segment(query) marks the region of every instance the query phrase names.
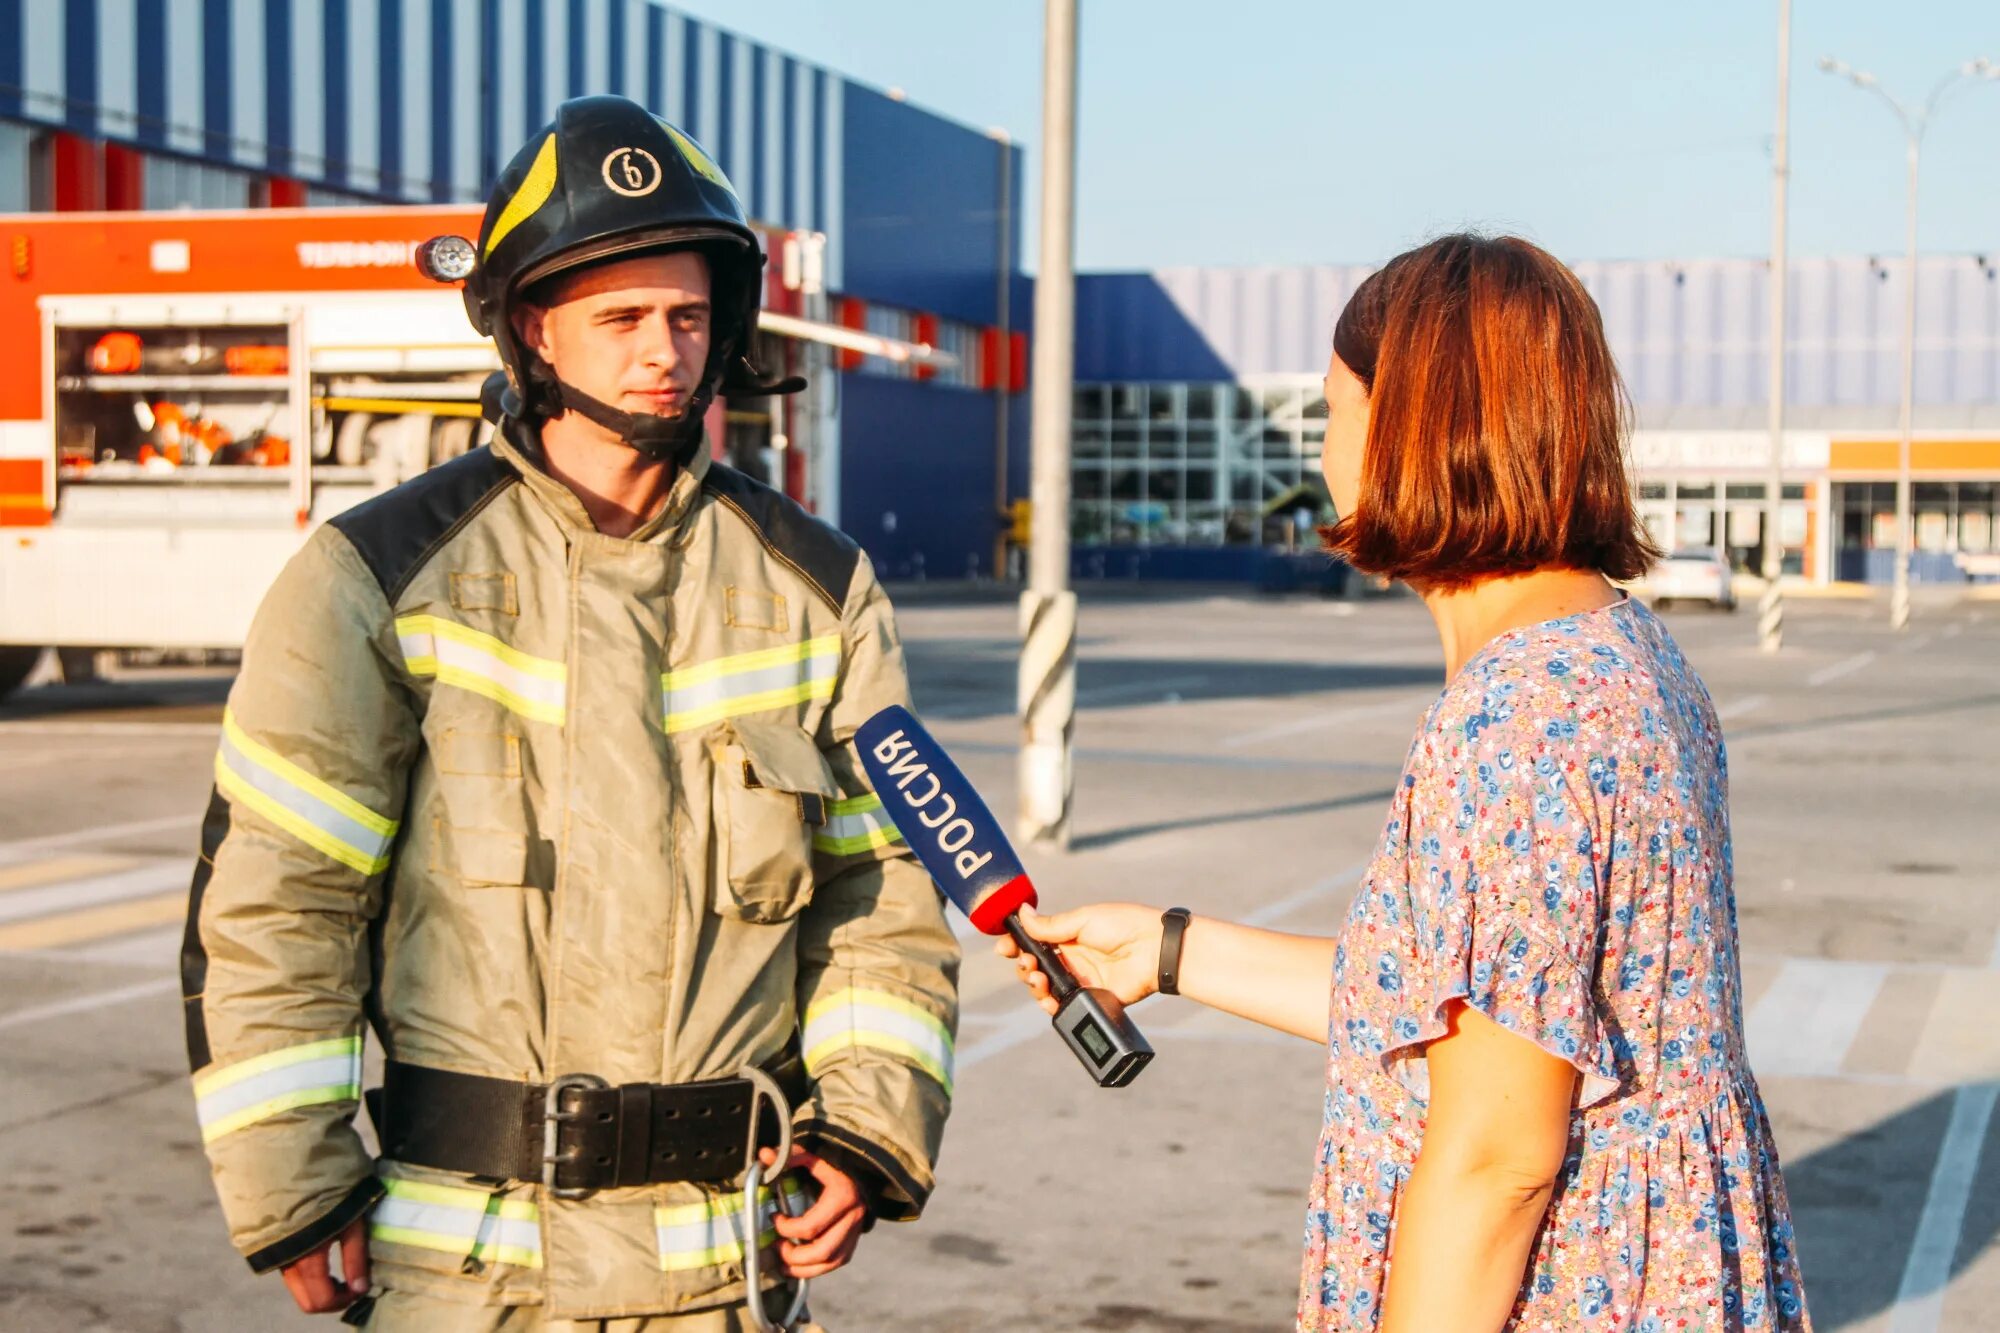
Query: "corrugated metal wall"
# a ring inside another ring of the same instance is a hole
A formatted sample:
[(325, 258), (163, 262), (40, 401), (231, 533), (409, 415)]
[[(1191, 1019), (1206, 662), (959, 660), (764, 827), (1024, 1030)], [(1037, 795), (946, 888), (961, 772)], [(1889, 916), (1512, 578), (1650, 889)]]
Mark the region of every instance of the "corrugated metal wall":
[[(1269, 374), (1316, 374), (1323, 370), (1334, 322), (1349, 295), (1371, 268), (1169, 268), (1153, 273), (1083, 275), (1078, 286), (1078, 378), (1088, 381), (1230, 379)], [(1607, 331), (1636, 403), (1645, 408), (1741, 406), (1765, 400), (1768, 265), (1756, 260), (1582, 262), (1573, 266), (1603, 311)], [(1855, 257), (1796, 261), (1791, 278), (1788, 399), (1804, 407), (1894, 407), (1899, 393), (1903, 263)], [(1919, 263), (1916, 398), (1929, 405), (2000, 403), (2000, 256), (1930, 256)]]
[(695, 135), (723, 167), (758, 221), (829, 232), (829, 279), (839, 284), (844, 79), (820, 67), (645, 0), (0, 0), (0, 115), (298, 180), (333, 191), (413, 201), (477, 201), (510, 155), (563, 99), (586, 92), (616, 92), (638, 99)]

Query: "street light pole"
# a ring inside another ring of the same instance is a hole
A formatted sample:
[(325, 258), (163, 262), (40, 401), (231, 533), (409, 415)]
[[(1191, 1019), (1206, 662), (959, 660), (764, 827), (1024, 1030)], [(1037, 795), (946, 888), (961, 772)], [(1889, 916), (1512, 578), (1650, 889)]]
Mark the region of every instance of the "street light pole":
[(1041, 217), (1032, 368), (1030, 581), (1021, 601), (1022, 650), (1016, 699), (1024, 733), (1019, 762), (1019, 829), (1025, 841), (1068, 846), (1073, 782), (1071, 745), (1075, 705), (1076, 596), (1069, 588), (1070, 432), (1074, 367), (1074, 186), (1077, 0), (1045, 0)]
[(1920, 111), (1913, 112), (1881, 86), (1878, 78), (1829, 57), (1818, 61), (1822, 71), (1844, 77), (1858, 87), (1877, 94), (1890, 106), (1905, 134), (1908, 179), (1906, 193), (1906, 254), (1896, 514), (1897, 536), (1890, 616), (1892, 629), (1906, 629), (1910, 618), (1910, 565), (1913, 551), (1912, 458), (1914, 384), (1914, 350), (1918, 252), (1918, 191), (1922, 141), (1947, 91), (1964, 78), (2000, 80), (2000, 66), (1985, 58), (1970, 61), (1944, 77), (1933, 88)]
[(1906, 629), (1910, 618), (1910, 579), (1913, 548), (1913, 487), (1912, 476), (1915, 324), (1918, 278), (1918, 189), (1923, 125), (1919, 125), (1916, 132), (1907, 136), (1906, 255), (1899, 412), (1898, 470), (1896, 496), (1897, 545), (1889, 622), (1894, 630)]
[(1773, 230), (1770, 261), (1770, 318), (1768, 344), (1769, 371), (1768, 416), (1771, 450), (1765, 519), (1763, 572), (1765, 583), (1759, 618), (1760, 648), (1767, 653), (1777, 653), (1782, 646), (1783, 602), (1780, 585), (1783, 563), (1782, 514), (1788, 271), (1788, 130), (1791, 0), (1779, 0), (1779, 33), (1778, 104), (1773, 177)]

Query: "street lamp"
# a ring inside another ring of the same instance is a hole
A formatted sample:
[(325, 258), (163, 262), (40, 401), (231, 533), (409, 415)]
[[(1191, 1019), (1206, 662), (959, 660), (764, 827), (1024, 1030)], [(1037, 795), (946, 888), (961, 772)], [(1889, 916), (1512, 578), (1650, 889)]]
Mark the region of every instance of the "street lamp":
[(1973, 59), (1949, 73), (1934, 86), (1920, 110), (1914, 111), (1889, 93), (1873, 75), (1829, 57), (1817, 62), (1822, 71), (1848, 79), (1857, 87), (1880, 96), (1894, 112), (1905, 134), (1908, 177), (1906, 207), (1906, 262), (1897, 491), (1897, 543), (1891, 604), (1891, 626), (1901, 631), (1909, 621), (1909, 579), (1912, 544), (1911, 475), (1915, 320), (1918, 252), (1917, 207), (1921, 143), (1948, 89), (1967, 78), (2000, 80), (2000, 66), (1985, 58)]

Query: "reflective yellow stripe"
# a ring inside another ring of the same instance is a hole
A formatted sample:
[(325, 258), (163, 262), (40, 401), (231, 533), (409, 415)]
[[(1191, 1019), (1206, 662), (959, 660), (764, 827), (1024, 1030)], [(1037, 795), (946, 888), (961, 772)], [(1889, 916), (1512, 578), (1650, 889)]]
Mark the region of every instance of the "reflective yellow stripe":
[(538, 211), (552, 195), (557, 178), (556, 137), (552, 134), (545, 139), (521, 185), (505, 206), (490, 233), (483, 252), (485, 257), (490, 257), (497, 245), (521, 223)]
[(721, 658), (663, 675), (663, 687), (673, 690), (767, 667), (802, 661), (812, 657), (839, 653), (840, 635), (823, 636), (789, 645)]
[(665, 674), (661, 677), (665, 729), (670, 735), (731, 717), (772, 710), (832, 695), (839, 670), (841, 639), (837, 633), (775, 648), (721, 658)]
[(815, 850), (837, 856), (855, 855), (867, 851), (891, 846), (903, 841), (902, 836), (893, 828), (875, 829), (865, 833), (842, 837), (826, 834), (815, 834), (813, 842)]
[(376, 1205), (370, 1220), (370, 1239), (491, 1262), (539, 1269), (542, 1263), (538, 1205), (530, 1199), (508, 1200), (493, 1191), (432, 1184), (395, 1178), (384, 1178), (385, 1198)]
[(689, 136), (662, 120), (662, 126), (680, 149), (689, 164), (700, 174), (714, 183), (729, 191), (733, 196), (736, 192), (733, 186), (717, 164)]
[(702, 708), (667, 714), (665, 730), (672, 734), (702, 726), (727, 718), (776, 709), (818, 698), (828, 698), (832, 695), (834, 683), (830, 678), (823, 681), (807, 683), (784, 689), (743, 696)]
[(896, 994), (848, 987), (810, 1005), (803, 1024), (802, 1043), (808, 1076), (814, 1077), (842, 1052), (855, 1049), (872, 1049), (888, 1054), (926, 1071), (949, 1093), (952, 1089), (954, 1044), (947, 1027), (934, 1014)]
[(413, 675), (434, 677), (443, 683), (481, 695), (526, 718), (561, 725), (565, 718), (567, 666), (528, 654), (491, 635), (434, 615), (415, 615), (397, 618), (395, 625), (406, 667)]
[(198, 1121), (206, 1144), (282, 1112), (310, 1105), (359, 1100), (361, 1041), (359, 1035), (304, 1043), (205, 1071), (193, 1079)]
[(828, 823), (814, 835), (813, 844), (816, 851), (837, 856), (846, 856), (890, 846), (903, 841), (902, 835), (887, 814), (878, 794), (866, 793), (860, 796), (836, 801), (828, 806)]
[(217, 784), (227, 796), (246, 805), (313, 848), (363, 874), (374, 874), (386, 868), (398, 823), (380, 815), (251, 738), (239, 726), (230, 710), (224, 711), (223, 738), (214, 764)]
[[(654, 1218), (661, 1270), (678, 1271), (719, 1265), (743, 1258), (742, 1223), (743, 1193), (739, 1191), (716, 1196), (697, 1204), (655, 1207)], [(763, 1224), (758, 1242), (760, 1248), (774, 1244), (778, 1236), (770, 1220), (776, 1210), (776, 1198), (768, 1186), (759, 1190)], [(795, 1209), (802, 1208), (806, 1201), (793, 1176), (787, 1176), (783, 1182), (785, 1193)]]

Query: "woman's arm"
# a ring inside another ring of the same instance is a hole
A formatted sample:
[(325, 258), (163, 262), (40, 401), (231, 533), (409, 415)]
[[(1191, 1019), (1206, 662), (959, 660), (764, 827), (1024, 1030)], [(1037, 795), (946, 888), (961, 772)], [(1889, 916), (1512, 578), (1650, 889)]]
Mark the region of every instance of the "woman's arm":
[[(1180, 965), (1179, 993), (1202, 1004), (1319, 1043), (1326, 1042), (1335, 939), (1276, 932), (1195, 916), (1185, 930)], [(1136, 904), (1099, 904), (1046, 917), (1024, 908), (1021, 921), (1031, 937), (1057, 945), (1071, 968), (1086, 985), (1105, 987), (1128, 1005), (1156, 992), (1161, 933), (1161, 910)], [(995, 951), (1017, 961), (1017, 969), (1044, 1010), (1055, 1011), (1046, 978), (1009, 938), (1000, 938)]]
[(1459, 1001), (1447, 1011), (1447, 1033), (1426, 1046), (1431, 1094), (1422, 1147), (1399, 1205), (1391, 1247), (1387, 1289), (1379, 1333), (1431, 1333), (1442, 1328), (1476, 1333), (1502, 1329), (1511, 1312), (1565, 1156), (1578, 1075), (1573, 1067)]

